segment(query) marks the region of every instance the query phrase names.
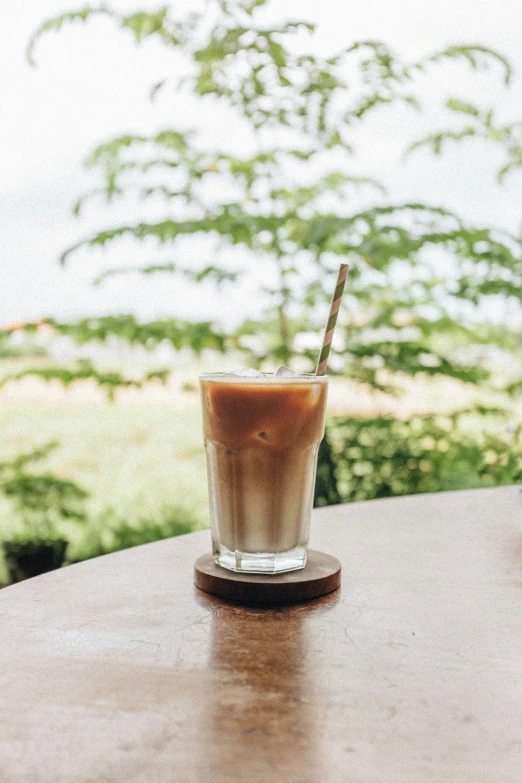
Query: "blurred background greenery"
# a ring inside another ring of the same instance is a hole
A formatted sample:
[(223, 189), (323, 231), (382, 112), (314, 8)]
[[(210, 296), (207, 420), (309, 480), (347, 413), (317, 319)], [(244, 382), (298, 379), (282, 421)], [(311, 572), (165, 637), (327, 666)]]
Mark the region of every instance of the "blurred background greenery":
[[(313, 371), (338, 262), (347, 260), (351, 269), (333, 346), (327, 436), (321, 448), (315, 505), (517, 482), (522, 479), (522, 256), (520, 235), (488, 222), (473, 220), (443, 201), (431, 202), (429, 181), (425, 200), (400, 198), (358, 158), (358, 145), (375, 116), (392, 123), (393, 111), (430, 114), (421, 136), (404, 140), (402, 153), (422, 168), (428, 155), (443, 157), (449, 144), (494, 147), (498, 178), (504, 181), (522, 168), (522, 122), (503, 121), (490, 106), (477, 105), (465, 94), (446, 94), (434, 115), (425, 107), (432, 73), (442, 68), (469, 83), (486, 70), (501, 90), (514, 90), (511, 67), (504, 55), (482, 44), (457, 42), (415, 59), (405, 59), (381, 40), (349, 41), (327, 53), (316, 46), (314, 23), (278, 15), (276, 4), (263, 0), (218, 0), (197, 11), (168, 6), (125, 13), (109, 6), (69, 12), (46, 20), (29, 40), (28, 57), (32, 62), (50, 32), (67, 35), (68, 24), (90, 24), (100, 17), (143, 47), (153, 40), (173, 58), (168, 77), (151, 85), (151, 101), (183, 93), (198, 105), (193, 118), (173, 116), (171, 124), (147, 132), (128, 133), (100, 142), (86, 160), (94, 185), (73, 207), (78, 217), (102, 199), (103, 225), (62, 251), (61, 263), (67, 265), (80, 253), (103, 258), (96, 286), (127, 278), (174, 277), (197, 303), (202, 291), (211, 291), (225, 315), (239, 286), (252, 309), (222, 319), (182, 318), (173, 302), (171, 316), (152, 320), (114, 313), (69, 320), (52, 316), (7, 324), (0, 333), (0, 418), (3, 436), (0, 469), (0, 529), (5, 551), (0, 583), (45, 569), (207, 526), (206, 481), (197, 385), (199, 371), (250, 366), (269, 371), (282, 362), (304, 372)], [(219, 114), (230, 118), (229, 138), (215, 140), (211, 127)], [(142, 262), (129, 264), (124, 243), (131, 239), (142, 248)], [(121, 222), (120, 204), (132, 205), (135, 218)]]

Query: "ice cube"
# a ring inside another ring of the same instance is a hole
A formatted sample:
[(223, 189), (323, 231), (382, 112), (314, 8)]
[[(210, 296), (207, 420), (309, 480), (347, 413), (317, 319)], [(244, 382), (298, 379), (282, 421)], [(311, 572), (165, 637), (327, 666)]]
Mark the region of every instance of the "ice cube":
[(281, 364), (274, 372), (274, 376), (283, 377), (289, 377), (299, 375), (295, 371)]
[(258, 377), (264, 375), (260, 371), (250, 368), (243, 368), (231, 374), (243, 377)]

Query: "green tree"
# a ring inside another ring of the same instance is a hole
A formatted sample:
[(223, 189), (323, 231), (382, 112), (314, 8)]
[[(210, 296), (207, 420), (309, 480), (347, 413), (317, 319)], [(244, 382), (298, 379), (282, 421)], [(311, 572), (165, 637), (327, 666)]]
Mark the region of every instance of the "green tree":
[[(241, 350), (250, 364), (264, 369), (281, 362), (312, 370), (317, 352), (295, 338), (304, 331), (319, 334), (339, 260), (350, 262), (351, 271), (331, 364), (355, 381), (384, 392), (397, 393), (404, 376), (450, 377), (475, 386), (489, 383), (489, 371), (463, 359), (457, 348), (484, 342), (515, 351), (520, 347), (520, 334), (482, 323), (480, 305), (493, 295), (510, 299), (520, 310), (522, 261), (520, 238), (485, 226), (473, 225), (440, 204), (395, 202), (376, 179), (358, 173), (357, 141), (371, 115), (393, 105), (422, 110), (418, 87), (436, 67), (466, 65), (472, 70), (489, 68), (507, 85), (512, 77), (509, 64), (500, 54), (482, 45), (454, 45), (415, 61), (405, 62), (385, 43), (373, 40), (352, 42), (325, 57), (314, 53), (314, 25), (302, 20), (269, 21), (267, 0), (210, 0), (201, 12), (179, 13), (175, 6), (124, 14), (107, 5), (69, 12), (45, 21), (30, 40), (28, 55), (33, 62), (39, 38), (66, 25), (102, 17), (140, 44), (152, 40), (173, 53), (176, 73), (151, 86), (152, 100), (171, 90), (182, 91), (205, 101), (210, 122), (216, 107), (223, 107), (248, 139), (242, 152), (216, 147), (202, 127), (189, 129), (181, 122), (145, 135), (130, 132), (96, 146), (85, 164), (99, 174), (99, 187), (79, 199), (74, 210), (79, 216), (93, 200), (105, 199), (109, 207), (120, 198), (166, 204), (162, 219), (110, 226), (84, 238), (62, 253), (61, 263), (68, 263), (80, 248), (112, 248), (122, 238), (131, 237), (144, 245), (144, 263), (131, 269), (109, 266), (97, 282), (119, 274), (176, 275), (199, 283), (213, 280), (226, 304), (226, 287), (262, 268), (268, 282), (259, 294), (268, 306), (260, 316), (225, 332), (209, 322), (189, 323), (176, 318), (146, 323), (126, 315), (52, 324), (58, 332), (80, 342), (105, 341), (114, 336), (150, 348), (167, 339), (175, 348)], [(477, 133), (505, 145), (509, 157), (503, 174), (520, 164), (519, 124), (507, 130), (495, 126), (494, 116), (453, 97), (445, 108), (467, 118), (463, 131), (439, 131), (411, 146), (430, 145), (437, 153), (450, 138), (461, 139)], [(104, 372), (85, 362), (75, 367), (32, 368), (29, 372), (68, 383), (90, 376), (110, 390), (147, 381)], [(195, 236), (213, 240), (212, 261), (196, 269), (184, 259), (183, 239)], [(241, 248), (250, 264), (238, 269), (226, 260), (231, 248)], [(456, 316), (463, 302), (472, 306), (470, 317)], [(450, 259), (450, 273), (440, 272), (438, 258)], [(522, 384), (511, 377), (507, 391), (516, 395)], [(159, 257), (147, 256), (155, 244)], [(367, 206), (356, 207), (362, 196)], [(324, 497), (337, 495), (327, 488)], [(164, 370), (152, 377), (166, 378)]]
[[(106, 339), (113, 334), (150, 346), (165, 338), (176, 347), (241, 349), (256, 367), (302, 358), (303, 366), (312, 369), (316, 353), (295, 343), (298, 332), (319, 330), (339, 258), (350, 261), (352, 268), (340, 329), (345, 330), (341, 361), (351, 378), (391, 391), (396, 373), (451, 376), (475, 384), (485, 379), (486, 372), (459, 362), (443, 338), (451, 333), (453, 344), (495, 340), (492, 330), (455, 319), (455, 301), (476, 301), (493, 293), (513, 296), (519, 286), (522, 264), (519, 243), (511, 236), (469, 224), (440, 205), (392, 203), (376, 180), (355, 174), (356, 143), (366, 117), (387, 104), (405, 104), (419, 109), (418, 83), (443, 62), (463, 61), (473, 68), (495, 67), (507, 84), (512, 76), (509, 64), (501, 55), (481, 45), (455, 45), (413, 62), (404, 62), (382, 41), (351, 42), (326, 58), (314, 54), (314, 25), (301, 19), (267, 24), (265, 0), (220, 0), (183, 16), (167, 5), (153, 12), (140, 11), (125, 15), (106, 5), (67, 13), (44, 22), (31, 39), (28, 52), (31, 61), (41, 35), (100, 15), (141, 43), (151, 38), (182, 58), (181, 74), (153, 85), (152, 96), (171, 87), (208, 100), (209, 120), (216, 105), (224, 105), (249, 134), (249, 154), (233, 155), (210, 144), (202, 128), (187, 129), (180, 123), (147, 136), (129, 133), (100, 144), (87, 158), (87, 165), (100, 173), (100, 187), (80, 198), (74, 209), (78, 215), (92, 198), (104, 197), (109, 202), (134, 195), (141, 200), (164, 198), (166, 215), (162, 220), (111, 226), (83, 239), (62, 253), (63, 264), (81, 247), (111, 247), (122, 237), (131, 236), (149, 248), (154, 241), (163, 255), (134, 269), (110, 268), (101, 277), (127, 273), (183, 275), (197, 283), (207, 278), (224, 287), (250, 272), (229, 267), (223, 257), (232, 245), (248, 250), (251, 270), (264, 266), (269, 284), (262, 293), (270, 304), (262, 317), (224, 335), (210, 325), (173, 321), (145, 324), (125, 315), (54, 326), (81, 341)], [(184, 262), (180, 244), (188, 234), (213, 238), (216, 260), (197, 269)], [(441, 275), (426, 251), (435, 248), (452, 257), (453, 269), (450, 280)], [(362, 188), (373, 203), (364, 210), (353, 209)], [(397, 273), (407, 268), (404, 284), (396, 285)], [(249, 337), (258, 336), (255, 350)], [(164, 261), (166, 247), (173, 257)]]

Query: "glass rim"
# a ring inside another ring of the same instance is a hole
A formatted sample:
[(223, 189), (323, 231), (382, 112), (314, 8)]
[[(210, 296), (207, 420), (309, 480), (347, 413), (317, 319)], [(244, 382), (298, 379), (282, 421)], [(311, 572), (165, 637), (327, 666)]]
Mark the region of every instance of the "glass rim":
[(197, 378), (201, 381), (213, 381), (229, 383), (269, 383), (273, 384), (282, 383), (314, 383), (312, 382), (324, 383), (329, 380), (329, 376), (325, 374), (320, 376), (310, 373), (298, 374), (290, 376), (277, 376), (272, 373), (266, 373), (256, 376), (236, 375), (229, 372), (210, 372), (208, 373), (200, 373)]

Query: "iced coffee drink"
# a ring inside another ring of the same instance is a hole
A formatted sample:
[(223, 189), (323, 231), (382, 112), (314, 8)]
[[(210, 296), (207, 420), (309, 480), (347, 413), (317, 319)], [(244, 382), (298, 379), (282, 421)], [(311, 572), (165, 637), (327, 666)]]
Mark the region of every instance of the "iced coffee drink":
[(276, 573), (305, 567), (318, 449), (324, 433), (324, 420), (327, 390), (327, 376), (207, 374), (200, 377), (202, 398), (204, 434), (207, 459), (214, 561), (226, 568), (243, 572)]

